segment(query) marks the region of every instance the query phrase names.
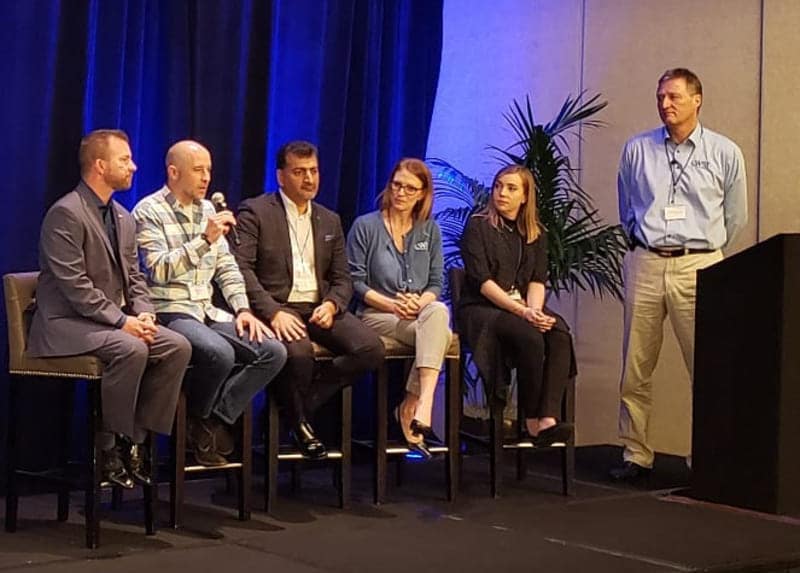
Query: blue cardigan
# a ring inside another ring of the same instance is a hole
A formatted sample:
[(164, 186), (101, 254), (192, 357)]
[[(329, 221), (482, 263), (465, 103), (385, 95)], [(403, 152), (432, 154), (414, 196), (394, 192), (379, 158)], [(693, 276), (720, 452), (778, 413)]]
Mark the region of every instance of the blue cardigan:
[(440, 297), (443, 280), (443, 261), (441, 232), (435, 220), (418, 221), (406, 236), (404, 253), (398, 251), (385, 225), (380, 210), (358, 217), (353, 224), (347, 238), (347, 249), (348, 263), (355, 292), (361, 300), (359, 310), (364, 309), (363, 298), (367, 291), (371, 289), (392, 298), (399, 292), (425, 293), (431, 292)]

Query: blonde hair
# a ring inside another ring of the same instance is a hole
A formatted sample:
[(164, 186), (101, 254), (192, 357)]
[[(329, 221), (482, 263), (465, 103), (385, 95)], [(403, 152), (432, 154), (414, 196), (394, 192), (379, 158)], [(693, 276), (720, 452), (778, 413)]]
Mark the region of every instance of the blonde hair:
[(422, 160), (414, 158), (402, 158), (394, 167), (383, 190), (377, 197), (377, 202), (381, 211), (388, 211), (391, 205), (391, 185), (395, 175), (401, 170), (405, 170), (418, 178), (422, 183), (422, 195), (419, 201), (415, 205), (412, 211), (412, 219), (415, 224), (418, 221), (425, 221), (429, 219), (432, 211), (433, 199), (432, 175), (428, 167)]
[(501, 177), (510, 174), (516, 174), (520, 176), (525, 194), (526, 201), (522, 206), (516, 220), (517, 229), (528, 244), (534, 242), (541, 233), (536, 203), (535, 182), (532, 174), (527, 168), (517, 165), (512, 165), (502, 168), (495, 176), (491, 188), (492, 195), (481, 214), (488, 218), (493, 227), (500, 228), (501, 216), (495, 208), (493, 195), (495, 186)]

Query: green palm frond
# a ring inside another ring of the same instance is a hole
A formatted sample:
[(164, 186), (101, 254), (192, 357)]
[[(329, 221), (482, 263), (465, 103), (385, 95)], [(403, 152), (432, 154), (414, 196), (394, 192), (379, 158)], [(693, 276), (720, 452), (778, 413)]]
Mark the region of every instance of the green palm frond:
[[(541, 223), (548, 233), (549, 279), (551, 289), (555, 294), (587, 290), (600, 297), (608, 295), (622, 299), (622, 259), (628, 246), (620, 226), (603, 224), (590, 196), (580, 185), (577, 170), (572, 167), (568, 154), (570, 138), (581, 139), (581, 128), (600, 128), (606, 123), (594, 117), (608, 105), (598, 94), (588, 97), (585, 90), (576, 97), (568, 96), (552, 121), (543, 125), (536, 122), (529, 96), (522, 102), (514, 100), (504, 118), (515, 135), (516, 141), (506, 148), (489, 146), (501, 163), (523, 165), (533, 173), (537, 188), (537, 205)], [(436, 215), (442, 229), (446, 269), (461, 265), (459, 242), (469, 215), (486, 204), (490, 190), (443, 160), (429, 160), (434, 172), (434, 187), (437, 200), (456, 202), (460, 207), (444, 209)]]

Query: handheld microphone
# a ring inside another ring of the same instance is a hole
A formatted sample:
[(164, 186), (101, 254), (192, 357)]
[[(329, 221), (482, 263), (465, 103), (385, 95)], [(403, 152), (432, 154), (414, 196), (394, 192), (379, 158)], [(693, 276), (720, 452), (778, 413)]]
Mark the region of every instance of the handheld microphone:
[[(216, 213), (228, 209), (228, 208), (224, 194), (218, 191), (211, 194), (210, 200), (214, 206)], [(231, 224), (229, 231), (235, 245), (240, 246), (240, 241), (236, 227)]]

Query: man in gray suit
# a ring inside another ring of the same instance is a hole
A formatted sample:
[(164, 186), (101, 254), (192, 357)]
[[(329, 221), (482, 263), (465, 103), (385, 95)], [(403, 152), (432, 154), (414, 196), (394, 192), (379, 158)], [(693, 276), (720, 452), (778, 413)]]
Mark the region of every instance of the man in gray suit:
[(135, 223), (129, 212), (112, 198), (114, 191), (130, 189), (136, 166), (132, 159), (127, 134), (118, 130), (96, 130), (82, 138), (79, 154), (81, 181), (75, 189), (57, 201), (46, 214), (41, 230), (39, 262), (41, 271), (36, 294), (36, 307), (28, 342), (28, 353), (36, 358), (91, 354), (99, 358), (104, 365), (101, 386), (104, 431), (96, 437), (103, 454), (102, 465), (105, 479), (127, 488), (133, 487), (134, 481), (151, 484), (150, 471), (141, 446), (148, 430), (169, 434), (171, 428), (183, 375), (191, 355), (191, 347), (184, 337), (157, 325), (145, 281), (139, 270), (135, 239)]

